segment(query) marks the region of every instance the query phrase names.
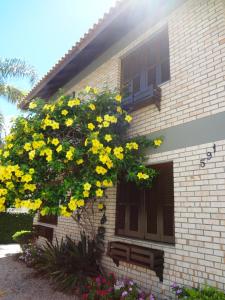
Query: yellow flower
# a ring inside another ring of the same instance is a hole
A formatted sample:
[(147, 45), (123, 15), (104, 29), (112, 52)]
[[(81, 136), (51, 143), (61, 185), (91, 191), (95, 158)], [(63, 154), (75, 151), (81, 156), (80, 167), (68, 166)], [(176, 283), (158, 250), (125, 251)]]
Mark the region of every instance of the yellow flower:
[(72, 213), (67, 211), (67, 207), (62, 205), (59, 206), (60, 210), (60, 214), (65, 217), (71, 217)]
[(30, 168), (29, 170), (29, 174), (32, 174), (30, 175), (34, 174), (35, 171), (34, 168)]
[(6, 190), (8, 189), (0, 189), (0, 196), (2, 196), (6, 195), (8, 191)]
[(83, 191), (83, 195), (85, 198), (89, 197), (89, 191)]
[(43, 110), (50, 110), (51, 106), (50, 104), (46, 104), (43, 106)]
[(97, 197), (102, 197), (103, 195), (103, 190), (101, 189), (97, 189), (96, 192), (95, 192)]
[(50, 109), (52, 113), (55, 109), (55, 105), (53, 103), (52, 105), (50, 105), (49, 109)]
[(3, 156), (5, 158), (6, 158), (10, 155), (9, 151), (4, 151)]
[(110, 180), (105, 180), (107, 179), (103, 180), (103, 185), (106, 187), (112, 187), (113, 185), (112, 181)]
[(9, 135), (5, 137), (5, 140), (8, 142), (12, 142), (10, 141), (14, 140), (15, 136), (13, 134), (9, 134)]
[(52, 129), (59, 129), (59, 123), (58, 122), (52, 121), (51, 123)]
[(56, 146), (60, 143), (59, 142), (58, 138), (53, 138), (51, 142), (51, 143)]
[(110, 123), (108, 121), (104, 121), (103, 123), (103, 127), (107, 128), (108, 126), (109, 128)]
[(21, 181), (21, 182), (25, 182), (27, 183), (31, 181), (32, 181), (32, 176), (30, 174), (26, 174), (22, 176)]
[(116, 95), (115, 99), (117, 102), (121, 102), (122, 98), (121, 95)]
[(117, 112), (121, 114), (122, 112), (122, 108), (119, 106), (117, 106)]
[(13, 144), (11, 143), (6, 145), (7, 149), (11, 149), (13, 146)]
[(107, 169), (103, 168), (105, 167), (100, 166), (96, 166), (96, 169), (95, 170), (97, 174), (102, 174), (103, 175), (107, 173)]
[(60, 151), (62, 151), (62, 145), (59, 145), (56, 149), (56, 150), (59, 154)]
[(103, 120), (104, 119), (100, 116), (97, 116), (96, 119), (98, 123), (101, 123)]
[(108, 154), (110, 154), (112, 149), (110, 148), (112, 147), (107, 146), (105, 149)]
[(126, 148), (130, 150), (135, 149), (133, 150), (138, 150), (139, 147), (137, 143), (135, 142), (131, 142), (126, 144)]
[(38, 105), (34, 102), (32, 102), (29, 104), (29, 108), (32, 109), (36, 108), (37, 106)]
[(61, 114), (65, 116), (68, 114), (68, 111), (65, 109), (61, 111)]
[(67, 151), (66, 156), (66, 157), (68, 160), (72, 160), (73, 159), (74, 149), (75, 148), (70, 147), (70, 150)]
[(75, 211), (77, 208), (77, 200), (75, 199), (72, 198), (74, 197), (71, 197), (70, 202), (69, 201), (68, 206), (71, 211)]
[(32, 160), (34, 159), (36, 151), (34, 150), (33, 150), (29, 152), (29, 159)]
[(94, 104), (89, 104), (89, 107), (93, 112), (96, 108)]
[(125, 118), (125, 122), (126, 120), (129, 124), (132, 120), (132, 117), (129, 115), (128, 114)]
[(108, 142), (110, 142), (112, 140), (112, 136), (110, 134), (106, 134), (104, 137), (104, 139)]
[(93, 90), (94, 94), (98, 94), (99, 90), (97, 88), (93, 88)]
[(33, 148), (36, 149), (40, 148), (46, 144), (45, 141), (33, 141), (32, 144)]
[(31, 143), (25, 143), (24, 147), (23, 147), (26, 151), (30, 151), (32, 148), (31, 147)]
[(14, 184), (12, 182), (8, 182), (7, 181), (6, 186), (9, 190), (12, 190), (14, 188)]
[(70, 118), (66, 120), (65, 123), (67, 127), (72, 126), (73, 122), (74, 122), (72, 118)]
[(93, 131), (95, 127), (93, 123), (88, 123), (88, 129), (92, 131)]
[(90, 86), (86, 86), (85, 89), (86, 92), (89, 93), (91, 89), (91, 87)]
[(38, 198), (39, 199), (35, 199), (34, 206), (35, 204), (35, 209), (39, 209), (42, 203), (42, 200)]
[(111, 116), (110, 118), (110, 122), (113, 123), (117, 123), (117, 118), (115, 116)]
[(162, 143), (162, 140), (160, 139), (155, 139), (154, 142), (154, 144), (156, 147), (160, 147)]
[(68, 101), (68, 105), (69, 107), (78, 106), (80, 105), (80, 101), (77, 97), (76, 99), (72, 99)]
[(85, 191), (89, 191), (91, 188), (91, 184), (87, 182), (83, 185), (83, 187)]
[(99, 203), (98, 205), (98, 209), (101, 210), (104, 208), (104, 204), (103, 203)]
[(36, 188), (36, 185), (35, 184), (31, 184), (25, 183), (24, 185), (24, 189), (27, 190), (29, 190), (33, 192)]
[(77, 201), (77, 206), (79, 207), (83, 207), (85, 204), (84, 200), (82, 199), (78, 200)]
[(96, 185), (97, 187), (101, 187), (101, 182), (100, 181), (96, 181)]
[(120, 160), (122, 160), (124, 157), (123, 153), (121, 152), (123, 152), (123, 148), (121, 146), (119, 147), (115, 147), (113, 152), (117, 159), (118, 158)]
[(79, 165), (83, 163), (85, 161), (83, 159), (79, 159), (77, 160), (76, 161), (77, 165)]
[(137, 175), (138, 179), (141, 180), (141, 179), (145, 180), (149, 178), (149, 175), (141, 172), (140, 171)]

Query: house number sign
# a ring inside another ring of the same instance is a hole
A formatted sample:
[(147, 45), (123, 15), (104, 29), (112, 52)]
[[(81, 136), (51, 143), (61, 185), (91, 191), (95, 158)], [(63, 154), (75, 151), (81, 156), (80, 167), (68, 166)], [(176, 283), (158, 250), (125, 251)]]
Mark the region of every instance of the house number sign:
[(212, 159), (213, 155), (215, 156), (216, 150), (216, 144), (214, 144), (212, 148), (212, 151), (207, 151), (206, 153), (206, 157), (201, 159), (200, 160), (200, 165), (203, 169), (205, 167), (207, 162)]

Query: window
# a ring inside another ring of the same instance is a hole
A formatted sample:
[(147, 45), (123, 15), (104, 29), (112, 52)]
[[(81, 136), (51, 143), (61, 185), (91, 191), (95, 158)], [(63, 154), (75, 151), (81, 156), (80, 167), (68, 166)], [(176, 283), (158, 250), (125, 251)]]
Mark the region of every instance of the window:
[(46, 216), (39, 215), (39, 220), (38, 220), (39, 222), (48, 224), (57, 225), (58, 221), (58, 217), (55, 215), (44, 215)]
[(153, 38), (141, 46), (126, 57), (121, 62), (122, 66), (121, 83), (122, 93), (125, 100), (131, 98), (135, 101), (141, 101), (139, 100), (153, 95), (154, 88), (160, 84), (170, 79), (169, 47), (168, 30), (166, 29), (159, 33)]
[(173, 162), (166, 163), (150, 166), (155, 169), (156, 169), (159, 173), (154, 181), (152, 189), (140, 189), (133, 183), (122, 181), (118, 182), (117, 195), (116, 220), (116, 234), (123, 236), (155, 241), (171, 243), (174, 243), (174, 198), (173, 175)]

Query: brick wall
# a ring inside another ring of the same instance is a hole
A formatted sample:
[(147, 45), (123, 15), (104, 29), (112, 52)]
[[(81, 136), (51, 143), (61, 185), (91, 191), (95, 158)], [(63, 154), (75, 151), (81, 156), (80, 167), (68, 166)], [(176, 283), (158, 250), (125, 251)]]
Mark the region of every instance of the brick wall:
[[(211, 143), (158, 154), (150, 155), (148, 159), (150, 164), (160, 162), (173, 161), (174, 165), (175, 220), (175, 233), (176, 241), (175, 245), (163, 244), (147, 241), (147, 242), (119, 237), (114, 235), (115, 221), (115, 206), (116, 208), (115, 188), (109, 190), (108, 195), (106, 233), (106, 242), (109, 240), (123, 241), (151, 248), (160, 249), (165, 251), (165, 260), (164, 267), (163, 284), (159, 282), (158, 278), (153, 271), (140, 267), (123, 263), (118, 267), (113, 263), (111, 259), (105, 256), (103, 259), (103, 264), (108, 271), (114, 272), (120, 276), (131, 277), (142, 286), (148, 289), (152, 288), (153, 292), (161, 294), (170, 295), (170, 284), (175, 281), (182, 284), (196, 286), (206, 283), (225, 289), (225, 205), (224, 201), (225, 193), (225, 140), (216, 142), (217, 151), (214, 157), (206, 164), (205, 168), (200, 168), (200, 161), (213, 146)], [(56, 237), (63, 237), (65, 233), (79, 239), (79, 232), (74, 221), (60, 217), (58, 225), (55, 231)]]
[[(143, 33), (137, 27), (134, 37), (139, 32), (139, 37), (115, 53), (111, 49), (65, 86), (66, 92), (78, 91), (87, 85), (101, 87), (104, 82), (111, 88), (119, 87), (120, 77), (120, 58), (137, 45), (166, 24), (168, 24), (170, 47), (171, 80), (161, 86), (162, 90), (162, 103), (160, 113), (155, 106), (148, 106), (133, 112), (133, 122), (129, 134), (133, 135), (150, 133), (162, 129), (170, 127), (220, 112), (225, 110), (225, 6), (223, 0), (189, 0), (165, 19)], [(119, 240), (164, 250), (165, 251), (164, 280), (162, 285), (153, 271), (125, 263), (121, 263), (120, 267), (116, 267), (110, 258), (104, 256), (103, 261), (105, 268), (122, 276), (127, 276), (133, 278), (144, 287), (148, 289), (152, 288), (153, 292), (170, 295), (169, 285), (174, 281), (184, 284), (197, 286), (202, 283), (208, 283), (225, 290), (225, 201), (225, 140), (216, 142), (217, 148), (216, 154), (203, 169), (199, 165), (201, 158), (205, 157), (206, 150), (211, 148), (213, 144), (206, 144), (148, 156), (149, 163), (169, 161), (174, 161), (175, 220), (175, 232), (176, 242), (175, 246), (120, 238), (114, 235), (115, 220), (116, 188), (108, 190), (109, 199), (107, 207), (106, 241)], [(73, 220), (60, 217), (54, 233), (58, 238), (69, 235), (79, 239), (79, 231)], [(125, 36), (123, 41), (114, 46), (119, 49), (130, 38)], [(114, 54), (109, 56), (110, 51)]]

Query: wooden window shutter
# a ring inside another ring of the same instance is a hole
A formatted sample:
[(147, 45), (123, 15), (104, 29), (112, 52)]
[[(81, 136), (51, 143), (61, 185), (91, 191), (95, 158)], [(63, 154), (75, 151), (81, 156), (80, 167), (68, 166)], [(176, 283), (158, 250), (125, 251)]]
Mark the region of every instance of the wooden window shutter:
[(174, 241), (174, 197), (173, 174), (173, 163), (170, 162), (151, 166), (159, 172), (159, 173), (155, 180), (152, 188), (145, 191), (146, 222), (145, 224), (146, 232), (145, 236), (147, 240), (148, 239), (164, 242), (173, 243)]
[(117, 197), (116, 220), (116, 234), (132, 237), (144, 238), (143, 225), (143, 218), (140, 216), (143, 212), (143, 191), (138, 188), (134, 183), (122, 181), (117, 185)]
[(173, 167), (173, 163), (172, 163), (163, 164), (162, 170), (161, 173), (162, 173), (161, 178), (161, 185), (163, 186), (162, 197), (162, 206), (163, 226), (163, 231), (162, 235), (163, 237), (163, 241), (173, 243), (174, 241), (174, 194)]

